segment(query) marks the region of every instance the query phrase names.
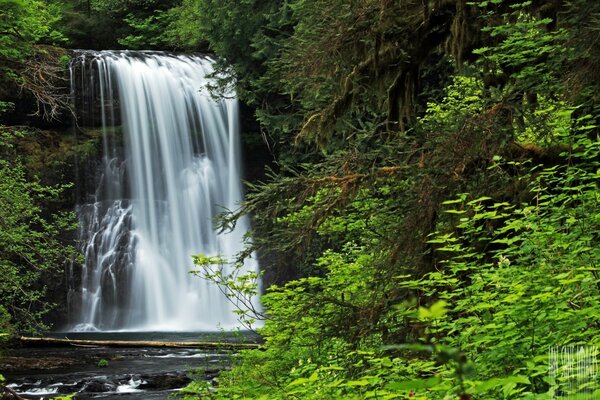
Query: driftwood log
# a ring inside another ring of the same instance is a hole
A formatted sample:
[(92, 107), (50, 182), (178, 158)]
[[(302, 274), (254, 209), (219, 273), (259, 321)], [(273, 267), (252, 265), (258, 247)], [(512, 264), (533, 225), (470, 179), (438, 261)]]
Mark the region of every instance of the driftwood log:
[(179, 342), (157, 341), (140, 341), (118, 340), (78, 340), (41, 337), (21, 337), (20, 339), (22, 344), (30, 346), (41, 346), (54, 347), (65, 346), (88, 347), (153, 347), (176, 348), (196, 348), (210, 350), (233, 350), (256, 349), (260, 347), (260, 344), (252, 343), (228, 342)]

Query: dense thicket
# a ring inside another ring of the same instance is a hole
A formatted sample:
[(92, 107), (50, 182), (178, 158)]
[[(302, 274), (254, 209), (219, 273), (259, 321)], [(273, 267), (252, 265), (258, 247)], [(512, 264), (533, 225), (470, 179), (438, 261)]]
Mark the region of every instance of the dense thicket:
[[(600, 339), (598, 250), (600, 207), (598, 196), (598, 43), (600, 7), (590, 0), (546, 2), (499, 0), (470, 3), (459, 0), (415, 1), (350, 1), (322, 0), (220, 2), (196, 0), (181, 5), (198, 23), (198, 33), (222, 59), (222, 70), (235, 78), (222, 84), (235, 84), (242, 99), (254, 106), (265, 139), (278, 160), (264, 182), (253, 184), (241, 212), (254, 215), (253, 248), (263, 255), (263, 268), (273, 273), (268, 280), (294, 276), (298, 279), (268, 289), (265, 297), (265, 350), (243, 353), (238, 366), (221, 378), (216, 398), (547, 398), (568, 393), (563, 375), (548, 372), (550, 346), (597, 345)], [(211, 276), (244, 296), (231, 276)], [(580, 392), (591, 396), (597, 382), (581, 382)], [(197, 263), (210, 272), (218, 261), (203, 259)]]
[[(35, 120), (42, 125), (65, 114), (68, 109), (68, 92), (65, 87), (66, 51), (52, 46), (64, 43), (66, 38), (57, 28), (62, 17), (61, 9), (56, 3), (34, 0), (0, 0), (0, 277), (0, 339), (23, 332), (35, 332), (47, 328), (42, 317), (55, 305), (46, 294), (60, 282), (67, 264), (74, 260), (74, 248), (67, 241), (68, 233), (74, 229), (74, 217), (69, 213), (60, 213), (62, 196), (69, 182), (50, 182), (46, 178), (52, 175), (63, 181), (60, 169), (48, 171), (61, 163), (43, 155), (49, 146), (42, 141), (42, 132), (24, 124)], [(20, 124), (8, 127), (6, 123)]]
[(65, 235), (74, 229), (74, 216), (69, 213), (48, 214), (53, 202), (58, 202), (62, 193), (68, 185), (47, 186), (41, 183), (39, 178), (26, 171), (26, 165), (18, 154), (16, 147), (18, 142), (31, 134), (26, 131), (14, 131), (1, 127), (0, 132), (0, 197), (0, 272), (2, 279), (0, 286), (0, 336), (10, 333), (37, 332), (47, 328), (42, 322), (42, 318), (54, 305), (49, 303), (46, 294), (48, 288), (54, 288), (62, 276), (67, 264), (75, 258), (74, 248), (66, 243)]

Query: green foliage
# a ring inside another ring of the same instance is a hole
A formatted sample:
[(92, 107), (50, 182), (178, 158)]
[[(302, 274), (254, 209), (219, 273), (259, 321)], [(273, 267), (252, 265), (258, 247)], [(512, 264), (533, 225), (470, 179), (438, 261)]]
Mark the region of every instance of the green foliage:
[(10, 102), (2, 101), (0, 101), (0, 115), (4, 114), (5, 113), (14, 109), (14, 103)]
[(59, 83), (63, 77), (64, 70), (57, 61), (58, 53), (65, 54), (52, 46), (66, 43), (66, 38), (62, 31), (62, 6), (59, 2), (40, 0), (0, 0), (0, 117), (14, 110), (21, 98), (32, 95), (37, 102), (38, 110), (31, 110), (33, 115), (43, 116), (49, 119), (54, 118), (68, 107), (67, 97)]
[(183, 0), (179, 6), (175, 7), (169, 11), (172, 19), (168, 34), (172, 45), (176, 47), (188, 50), (203, 49), (207, 47), (204, 36), (199, 29), (203, 15), (200, 6), (200, 0)]
[(73, 400), (75, 395), (76, 394), (71, 394), (69, 395), (54, 397), (54, 399), (59, 400)]
[[(573, 136), (574, 152), (564, 155), (569, 162), (560, 166), (536, 168), (531, 177), (526, 174), (519, 178), (528, 182), (531, 202), (518, 205), (495, 201), (489, 196), (473, 198), (467, 194), (446, 202), (445, 212), (457, 220), (452, 231), (435, 233), (430, 239), (440, 260), (440, 268), (416, 280), (405, 274), (375, 289), (372, 285), (379, 280), (377, 256), (366, 253), (366, 248), (348, 244), (339, 254), (327, 250), (316, 265), (325, 271), (322, 277), (308, 277), (270, 288), (262, 300), (270, 315), (262, 332), (266, 340), (264, 351), (243, 351), (233, 371), (221, 375), (219, 390), (211, 395), (216, 398), (293, 398), (314, 399), (345, 398), (406, 398), (441, 399), (460, 395), (487, 398), (551, 398), (556, 393), (568, 393), (568, 381), (551, 380), (548, 371), (548, 349), (553, 346), (578, 345), (597, 346), (600, 342), (600, 276), (597, 240), (600, 229), (600, 204), (598, 196), (600, 141), (580, 133)], [(418, 345), (385, 345), (384, 331), (397, 328), (405, 323), (417, 330), (412, 336)], [(421, 293), (418, 302), (409, 298), (387, 304), (386, 315), (373, 320), (373, 314), (398, 287), (406, 293)], [(498, 158), (491, 169), (503, 169), (507, 165)], [(583, 125), (584, 117), (575, 128), (586, 132), (592, 127)], [(591, 389), (573, 388), (589, 395)], [(529, 170), (528, 163), (516, 167)]]
[(0, 0), (0, 7), (0, 58), (3, 60), (21, 60), (31, 53), (32, 49), (31, 45), (40, 41), (53, 42), (64, 40), (64, 36), (56, 30), (56, 26), (60, 18), (59, 10), (43, 1), (39, 0)]
[[(492, 203), (490, 197), (450, 204), (452, 214), (460, 216), (459, 235), (441, 235), (432, 240), (443, 252), (450, 254), (443, 271), (430, 274), (417, 284), (432, 296), (442, 298), (454, 306), (448, 318), (426, 333), (452, 346), (461, 347), (473, 360), (481, 377), (488, 378), (518, 373), (530, 377), (520, 393), (544, 393), (548, 390), (547, 371), (547, 354), (550, 346), (581, 345), (597, 345), (600, 338), (599, 309), (600, 272), (597, 267), (600, 255), (595, 246), (600, 211), (597, 194), (599, 142), (579, 135), (578, 150), (569, 156), (570, 160), (579, 159), (576, 165), (540, 169), (530, 185), (533, 201), (518, 208), (507, 203)], [(466, 274), (472, 278), (468, 281), (460, 278)]]
[(118, 39), (119, 43), (127, 48), (132, 49), (163, 48), (169, 45), (173, 41), (168, 36), (169, 32), (166, 28), (174, 22), (175, 13), (159, 10), (147, 17), (143, 18), (137, 17), (131, 13), (123, 20), (132, 28), (133, 32), (125, 37)]
[(467, 119), (483, 111), (488, 104), (483, 103), (486, 100), (490, 101), (484, 95), (484, 84), (482, 80), (472, 76), (457, 75), (453, 77), (453, 82), (445, 88), (445, 97), (440, 101), (428, 103), (425, 115), (420, 119), (421, 129), (432, 131), (441, 131), (445, 132), (458, 130)]
[(0, 49), (0, 57), (4, 63), (9, 60), (16, 61), (22, 60), (32, 52), (32, 45), (39, 42), (54, 43), (64, 41), (64, 37), (56, 28), (61, 17), (59, 9), (40, 0), (0, 0), (0, 7)]
[(20, 79), (19, 72), (22, 68), (22, 63), (29, 57), (33, 56), (36, 51), (34, 45), (39, 43), (54, 44), (64, 42), (65, 38), (58, 28), (61, 17), (60, 8), (51, 3), (40, 0), (0, 0), (0, 114), (12, 109), (12, 104), (4, 101), (9, 93), (7, 87)]
[[(542, 91), (547, 94), (561, 89), (558, 77), (563, 63), (568, 60), (572, 49), (565, 45), (567, 34), (565, 30), (558, 30), (548, 31), (547, 26), (554, 21), (549, 18), (540, 19), (525, 11), (530, 2), (512, 4), (510, 13), (501, 14), (502, 23), (483, 28), (482, 31), (500, 41), (493, 46), (476, 49), (474, 53), (482, 56), (479, 60), (486, 70), (494, 74), (503, 74), (509, 83), (504, 88), (507, 92), (529, 90), (535, 86), (536, 91)], [(491, 20), (498, 17), (496, 13), (491, 13)], [(484, 2), (479, 4), (484, 7)]]
[[(218, 388), (195, 387), (200, 394), (214, 398), (266, 399), (405, 398), (432, 399), (548, 399), (569, 394), (567, 372), (554, 378), (548, 371), (550, 346), (597, 346), (600, 338), (599, 261), (598, 134), (594, 78), (583, 77), (572, 66), (587, 68), (595, 53), (583, 50), (595, 32), (588, 16), (580, 2), (553, 4), (505, 0), (474, 2), (409, 3), (297, 0), (280, 3), (235, 31), (232, 21), (253, 2), (206, 10), (216, 31), (204, 33), (212, 48), (230, 63), (242, 97), (260, 107), (256, 114), (271, 143), (281, 142), (278, 171), (269, 171), (265, 182), (252, 184), (242, 211), (254, 215), (253, 249), (265, 255), (267, 274), (274, 264), (289, 273), (287, 283), (272, 285), (263, 297), (265, 346), (263, 350), (242, 352), (233, 369), (220, 375)], [(236, 291), (235, 282), (228, 278), (216, 281)], [(587, 28), (575, 27), (574, 20), (587, 21)], [(196, 1), (197, 10), (214, 2)], [(573, 387), (588, 396), (594, 389)], [(223, 220), (233, 224), (237, 215)]]
[(87, 1), (73, 1), (66, 4), (62, 14), (65, 24), (65, 30), (70, 40), (72, 47), (81, 48), (108, 49), (120, 48), (139, 49), (167, 49), (180, 48), (170, 36), (171, 30), (170, 26), (174, 21), (173, 9), (180, 4), (180, 0), (161, 1), (157, 0), (130, 0), (124, 1), (102, 0), (91, 0)]
[(247, 329), (251, 330), (257, 318), (264, 318), (264, 316), (257, 307), (256, 297), (259, 290), (259, 274), (253, 271), (248, 272), (243, 260), (231, 262), (220, 256), (207, 256), (203, 254), (193, 255), (194, 264), (201, 269), (190, 272), (193, 274), (199, 276), (217, 285), (219, 289), (232, 304), (236, 306), (236, 312), (240, 321)]
[[(11, 317), (7, 310), (6, 310), (4, 306), (0, 305), (0, 346), (1, 348), (4, 342), (8, 340), (13, 336), (14, 332), (14, 328), (11, 323)], [(2, 382), (2, 378), (0, 374), (0, 383)]]
[(0, 282), (0, 327), (3, 333), (11, 333), (17, 331), (36, 331), (44, 327), (42, 316), (53, 306), (45, 301), (44, 296), (50, 282), (55, 281), (55, 277), (75, 255), (75, 250), (59, 239), (64, 233), (73, 230), (75, 218), (71, 213), (45, 215), (41, 205), (47, 206), (58, 199), (59, 195), (68, 185), (50, 187), (41, 185), (34, 177), (28, 177), (19, 158), (12, 154), (12, 144), (18, 135), (27, 135), (23, 132), (15, 134), (1, 129), (2, 141), (0, 149), (6, 158), (0, 159), (0, 273), (3, 278)]
[(108, 367), (109, 363), (108, 360), (104, 359), (100, 359), (97, 364), (97, 366), (102, 368), (107, 367)]

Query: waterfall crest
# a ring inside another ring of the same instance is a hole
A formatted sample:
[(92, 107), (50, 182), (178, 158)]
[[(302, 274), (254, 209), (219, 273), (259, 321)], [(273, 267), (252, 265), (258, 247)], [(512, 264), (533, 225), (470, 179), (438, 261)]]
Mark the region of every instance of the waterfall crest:
[[(193, 254), (220, 255), (230, 258), (242, 249), (249, 221), (241, 219), (232, 232), (216, 233), (213, 219), (221, 212), (237, 208), (242, 198), (238, 116), (238, 104), (232, 93), (219, 100), (212, 99), (206, 90), (213, 63), (208, 57), (147, 52), (111, 51), (81, 51), (71, 65), (71, 85), (76, 109), (87, 110), (87, 118), (102, 126), (103, 156), (94, 193), (77, 208), (80, 221), (80, 239), (85, 258), (77, 286), (71, 289), (70, 298), (73, 330), (189, 331), (229, 329), (238, 325), (234, 308), (216, 286), (190, 274)], [(257, 263), (250, 261), (244, 267), (250, 272), (258, 269)]]

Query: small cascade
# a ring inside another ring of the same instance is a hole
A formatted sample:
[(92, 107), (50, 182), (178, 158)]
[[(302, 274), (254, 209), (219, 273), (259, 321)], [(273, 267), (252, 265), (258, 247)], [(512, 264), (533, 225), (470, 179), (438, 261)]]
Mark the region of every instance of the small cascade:
[[(85, 259), (70, 291), (69, 300), (74, 330), (191, 331), (229, 329), (239, 325), (233, 306), (216, 286), (189, 273), (194, 268), (191, 256), (200, 253), (231, 258), (242, 249), (248, 221), (242, 218), (231, 232), (217, 233), (213, 222), (219, 213), (237, 208), (242, 197), (238, 115), (238, 104), (232, 92), (219, 101), (211, 98), (205, 86), (211, 83), (212, 61), (207, 57), (147, 52), (112, 51), (81, 51), (71, 65), (71, 88), (80, 126), (98, 126), (102, 137), (103, 158), (97, 170), (93, 194), (79, 196), (84, 199), (77, 209), (80, 221), (79, 236)], [(257, 271), (258, 265), (249, 260), (244, 267), (249, 271)], [(78, 185), (83, 187), (91, 183), (80, 175)]]

